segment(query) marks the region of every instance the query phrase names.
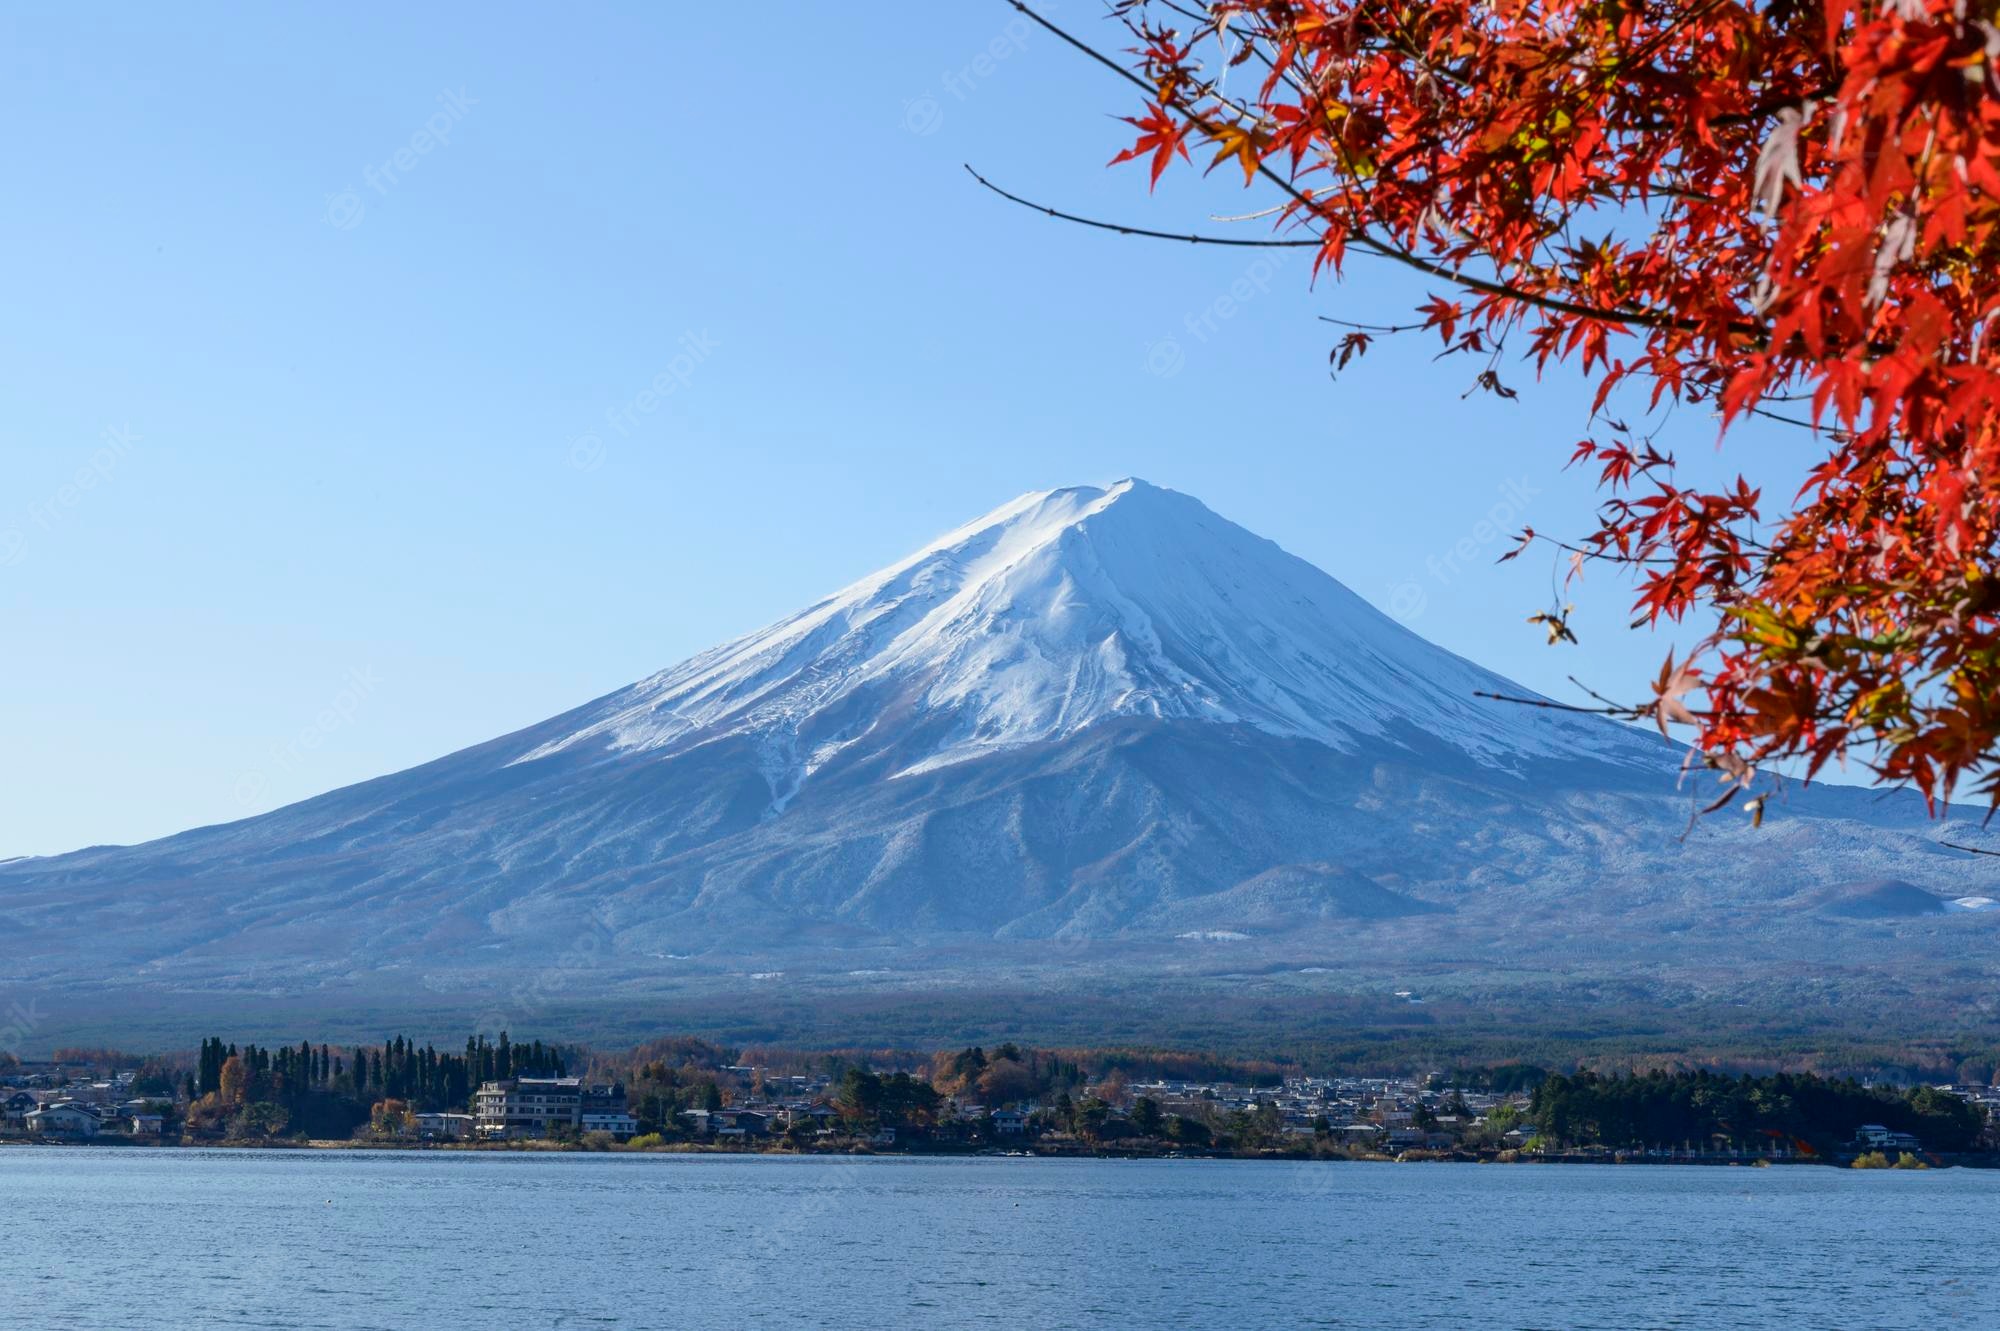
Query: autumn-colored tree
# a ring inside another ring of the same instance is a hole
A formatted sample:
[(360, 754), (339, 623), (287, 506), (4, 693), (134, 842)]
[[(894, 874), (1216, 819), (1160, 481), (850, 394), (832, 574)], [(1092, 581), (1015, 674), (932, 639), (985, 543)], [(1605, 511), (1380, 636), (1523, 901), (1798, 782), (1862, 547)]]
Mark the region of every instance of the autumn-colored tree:
[(996, 1107), (1016, 1103), (1033, 1097), (1043, 1089), (1044, 1081), (1031, 1068), (1016, 1060), (995, 1058), (979, 1076), (972, 1089), (973, 1096), (979, 1103)]
[[(1344, 369), (1384, 333), (1425, 330), (1478, 364), (1477, 382), (1499, 393), (1503, 350), (1581, 372), (1597, 389), (1588, 436), (1570, 446), (1573, 463), (1594, 468), (1606, 493), (1596, 526), (1559, 546), (1561, 559), (1622, 563), (1636, 578), (1636, 620), (1715, 623), (1684, 661), (1669, 656), (1646, 699), (1606, 709), (1686, 727), (1735, 794), (1764, 758), (1801, 757), (1809, 773), (1850, 749), (1887, 781), (1912, 783), (1936, 801), (1964, 780), (2000, 803), (2000, 367), (2000, 10), (1965, 0), (1211, 0), (1120, 0), (1131, 55), (1108, 55), (1063, 34), (1142, 90), (1129, 159), (1159, 174), (1199, 146), (1209, 165), (1267, 192), (1276, 233), (1221, 242), (1306, 246), (1325, 275), (1361, 251), (1421, 273), (1434, 291), (1412, 318), (1344, 326), (1331, 356)], [(1699, 404), (1730, 426), (1756, 416), (1811, 430), (1823, 448), (1794, 495), (1683, 485), (1662, 429), (1675, 404)], [(1540, 615), (1552, 642), (1574, 641), (1565, 610)]]
[(1114, 1069), (1098, 1084), (1090, 1088), (1089, 1094), (1095, 1098), (1115, 1106), (1122, 1106), (1130, 1100), (1127, 1077), (1122, 1070)]
[(979, 1080), (988, 1067), (989, 1061), (983, 1049), (973, 1046), (962, 1050), (941, 1052), (932, 1059), (929, 1081), (941, 1095), (956, 1097), (972, 1095)]
[(414, 1126), (414, 1120), (408, 1103), (400, 1099), (388, 1098), (376, 1102), (372, 1107), (370, 1115), (370, 1129), (377, 1136), (396, 1136), (405, 1134)]
[(242, 1056), (230, 1054), (220, 1067), (218, 1099), (223, 1106), (236, 1107), (244, 1103), (249, 1080), (249, 1071)]

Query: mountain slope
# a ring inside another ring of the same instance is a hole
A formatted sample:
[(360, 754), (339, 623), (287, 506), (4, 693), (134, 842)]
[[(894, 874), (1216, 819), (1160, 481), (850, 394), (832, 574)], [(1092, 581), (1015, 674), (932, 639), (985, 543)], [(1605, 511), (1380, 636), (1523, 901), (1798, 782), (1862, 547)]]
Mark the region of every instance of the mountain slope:
[[(1316, 569), (1177, 493), (1128, 479), (1105, 489), (1076, 488), (1026, 495), (795, 616), (693, 659), (586, 708), (585, 724), (524, 753), (521, 762), (595, 745), (617, 752), (671, 750), (731, 733), (761, 736), (777, 801), (851, 745), (895, 745), (911, 773), (1027, 743), (1062, 739), (1111, 717), (1247, 724), (1271, 734), (1310, 738), (1344, 752), (1383, 738), (1398, 721), (1450, 740), (1481, 762), (1507, 768), (1529, 758), (1583, 756), (1656, 767), (1659, 755), (1613, 728), (1532, 709), (1494, 709), (1471, 696), (1507, 682), (1425, 643)], [(883, 723), (901, 715), (930, 723), (915, 734)]]
[[(1067, 964), (1150, 982), (1225, 949), (1337, 956), (1342, 978), (1438, 965), (1471, 983), (1562, 966), (1647, 974), (1657, 986), (1713, 985), (1716, 964), (1803, 965), (1842, 960), (1852, 930), (1816, 907), (1831, 886), (1897, 877), (1957, 897), (1982, 885), (1981, 867), (1937, 848), (1915, 803), (1835, 789), (1796, 793), (1761, 833), (1722, 819), (1686, 833), (1689, 793), (1675, 790), (1676, 752), (1652, 735), (1585, 716), (1482, 702), (1473, 694), (1521, 689), (1410, 634), (1318, 570), (1177, 493), (1132, 481), (1027, 495), (788, 619), (522, 732), (265, 815), (152, 843), (0, 864), (0, 967), (36, 986), (189, 994), (235, 989), (477, 1004), (530, 971), (640, 995), (764, 974), (971, 977)], [(1912, 967), (1985, 936), (1994, 912), (1900, 922)]]

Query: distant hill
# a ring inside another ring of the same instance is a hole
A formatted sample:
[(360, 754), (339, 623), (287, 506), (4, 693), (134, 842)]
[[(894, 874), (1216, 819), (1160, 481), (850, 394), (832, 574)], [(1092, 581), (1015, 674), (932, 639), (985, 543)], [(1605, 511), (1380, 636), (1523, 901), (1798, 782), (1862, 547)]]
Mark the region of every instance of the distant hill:
[(1861, 919), (1909, 918), (1947, 913), (1946, 901), (1934, 894), (1906, 882), (1890, 880), (1872, 883), (1850, 885), (1834, 890), (1822, 907), (1825, 913), (1846, 918)]

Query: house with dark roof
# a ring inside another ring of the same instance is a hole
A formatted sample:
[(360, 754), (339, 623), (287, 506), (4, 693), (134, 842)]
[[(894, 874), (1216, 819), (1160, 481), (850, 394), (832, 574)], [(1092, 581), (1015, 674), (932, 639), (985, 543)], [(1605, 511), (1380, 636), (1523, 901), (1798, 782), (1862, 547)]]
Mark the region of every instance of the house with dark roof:
[(45, 1136), (82, 1138), (95, 1137), (104, 1124), (97, 1110), (90, 1106), (71, 1102), (62, 1102), (42, 1106), (27, 1113), (23, 1119), (24, 1127), (30, 1132)]
[(40, 1106), (40, 1098), (28, 1091), (17, 1091), (0, 1098), (0, 1127), (17, 1130), (21, 1129), (26, 1115)]

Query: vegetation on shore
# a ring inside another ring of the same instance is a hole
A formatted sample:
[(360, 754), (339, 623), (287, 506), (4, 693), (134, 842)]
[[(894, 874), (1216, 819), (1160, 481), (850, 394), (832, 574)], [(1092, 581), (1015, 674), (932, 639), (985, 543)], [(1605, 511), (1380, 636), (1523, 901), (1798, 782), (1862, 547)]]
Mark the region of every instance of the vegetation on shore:
[[(80, 1064), (128, 1069), (132, 1095), (149, 1098), (186, 1142), (408, 1142), (420, 1112), (467, 1113), (480, 1082), (524, 1075), (565, 1075), (623, 1085), (638, 1132), (618, 1149), (714, 1149), (716, 1125), (701, 1116), (753, 1105), (769, 1110), (744, 1145), (785, 1151), (893, 1147), (948, 1151), (1034, 1144), (1039, 1151), (1356, 1157), (1375, 1154), (1382, 1142), (1345, 1133), (1283, 1083), (1299, 1071), (1284, 1061), (1125, 1048), (1039, 1050), (1010, 1042), (924, 1053), (890, 1050), (729, 1049), (691, 1036), (662, 1037), (620, 1053), (510, 1039), (475, 1036), (451, 1053), (398, 1036), (377, 1046), (231, 1044), (209, 1037), (193, 1055), (139, 1057), (108, 1049), (63, 1051)], [(1516, 1062), (1430, 1074), (1394, 1119), (1421, 1133), (1403, 1154), (1494, 1158), (1587, 1152), (1757, 1153), (1846, 1158), (1863, 1123), (1915, 1137), (1927, 1151), (1974, 1152), (1992, 1131), (1980, 1106), (1926, 1085), (1902, 1089), (1793, 1072), (1733, 1076), (1706, 1069), (1605, 1074), (1585, 1068), (1552, 1073), (1536, 1063)], [(557, 1133), (557, 1146), (611, 1149), (611, 1137)], [(1004, 1135), (992, 1113), (1018, 1107)], [(1172, 1095), (1134, 1083), (1175, 1083)]]
[(1916, 1137), (1931, 1149), (1954, 1152), (1974, 1149), (1986, 1125), (1984, 1114), (1963, 1099), (1928, 1086), (1909, 1088), (1865, 1087), (1857, 1082), (1790, 1074), (1734, 1078), (1707, 1073), (1605, 1077), (1586, 1072), (1547, 1077), (1533, 1091), (1527, 1115), (1542, 1137), (1561, 1143), (1629, 1147), (1720, 1142), (1741, 1148), (1776, 1142), (1806, 1154), (1828, 1154), (1851, 1142), (1859, 1124), (1872, 1123)]
[[(483, 1036), (468, 1037), (462, 1053), (450, 1053), (398, 1036), (375, 1047), (338, 1048), (306, 1042), (274, 1048), (228, 1044), (214, 1036), (203, 1041), (191, 1065), (181, 1070), (180, 1087), (184, 1111), (183, 1131), (195, 1136), (261, 1140), (278, 1137), (329, 1138), (349, 1136), (364, 1124), (380, 1134), (398, 1132), (411, 1113), (436, 1110), (465, 1111), (480, 1081), (522, 1075), (561, 1075), (565, 1067), (564, 1053), (539, 1041), (515, 1046), (504, 1031), (496, 1043)], [(166, 1081), (172, 1060), (152, 1059), (150, 1083)], [(89, 1051), (113, 1061), (121, 1057), (112, 1051)]]

